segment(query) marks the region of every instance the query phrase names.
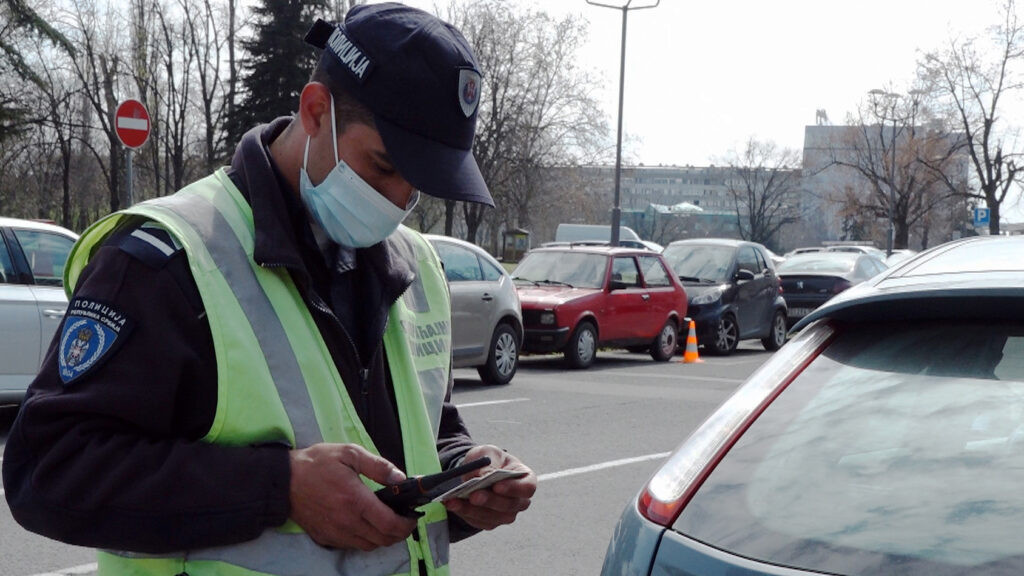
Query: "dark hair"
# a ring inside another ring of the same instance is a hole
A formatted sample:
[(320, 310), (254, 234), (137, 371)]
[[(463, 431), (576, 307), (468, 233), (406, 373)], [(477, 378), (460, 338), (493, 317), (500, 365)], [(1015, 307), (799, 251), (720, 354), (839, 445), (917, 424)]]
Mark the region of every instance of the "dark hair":
[(328, 87), (334, 101), (336, 128), (339, 133), (343, 132), (349, 123), (360, 123), (375, 128), (375, 121), (372, 112), (365, 106), (346, 92), (341, 86), (327, 71), (321, 58), (315, 67), (311, 75), (310, 81), (321, 83)]

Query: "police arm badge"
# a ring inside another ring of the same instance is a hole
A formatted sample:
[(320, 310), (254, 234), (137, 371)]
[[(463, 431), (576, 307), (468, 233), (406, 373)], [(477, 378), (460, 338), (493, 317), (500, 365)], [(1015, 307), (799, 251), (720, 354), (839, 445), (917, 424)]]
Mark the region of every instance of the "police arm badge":
[(122, 313), (109, 305), (88, 298), (75, 298), (69, 305), (64, 321), (58, 348), (58, 371), (64, 384), (69, 385), (101, 364), (119, 348), (133, 328), (133, 322)]

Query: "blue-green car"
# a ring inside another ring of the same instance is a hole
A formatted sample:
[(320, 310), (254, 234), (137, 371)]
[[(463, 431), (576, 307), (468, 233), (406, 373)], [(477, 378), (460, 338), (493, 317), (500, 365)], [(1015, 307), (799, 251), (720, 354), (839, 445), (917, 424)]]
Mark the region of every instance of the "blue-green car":
[(608, 548), (602, 575), (705, 576), (709, 575), (898, 574), (902, 576), (1024, 574), (1024, 397), (1024, 237), (974, 237), (936, 247), (838, 295), (793, 326), (797, 335), (780, 349), (671, 455), (624, 511)]

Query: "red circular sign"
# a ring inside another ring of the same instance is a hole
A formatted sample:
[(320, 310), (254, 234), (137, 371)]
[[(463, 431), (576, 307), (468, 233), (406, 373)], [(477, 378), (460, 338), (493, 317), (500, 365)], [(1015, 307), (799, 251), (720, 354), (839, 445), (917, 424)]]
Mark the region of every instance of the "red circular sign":
[(122, 144), (130, 149), (136, 149), (142, 146), (147, 140), (150, 133), (150, 118), (145, 106), (139, 101), (132, 98), (121, 103), (118, 107), (115, 114), (115, 132)]

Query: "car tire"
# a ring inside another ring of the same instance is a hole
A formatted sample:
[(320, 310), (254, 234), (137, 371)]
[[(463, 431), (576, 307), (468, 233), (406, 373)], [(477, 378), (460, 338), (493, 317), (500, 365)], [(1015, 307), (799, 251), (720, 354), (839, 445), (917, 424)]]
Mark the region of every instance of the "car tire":
[(565, 363), (571, 368), (578, 369), (588, 368), (595, 361), (597, 353), (597, 330), (593, 323), (586, 321), (579, 323), (564, 350)]
[(678, 346), (678, 330), (674, 321), (669, 319), (665, 324), (651, 345), (650, 350), (651, 357), (656, 361), (663, 362), (670, 360), (673, 356)]
[(786, 342), (787, 332), (787, 323), (786, 314), (780, 309), (775, 311), (772, 319), (769, 336), (761, 340), (763, 347), (769, 351), (776, 351)]
[(709, 351), (715, 355), (725, 356), (729, 355), (736, 349), (739, 339), (739, 329), (735, 319), (731, 314), (724, 314), (720, 317), (716, 326), (712, 337), (712, 341), (708, 346)]
[(515, 329), (507, 323), (502, 323), (495, 328), (491, 341), (486, 364), (476, 368), (483, 383), (490, 385), (501, 385), (508, 384), (514, 376), (517, 370), (519, 362), (519, 342)]

